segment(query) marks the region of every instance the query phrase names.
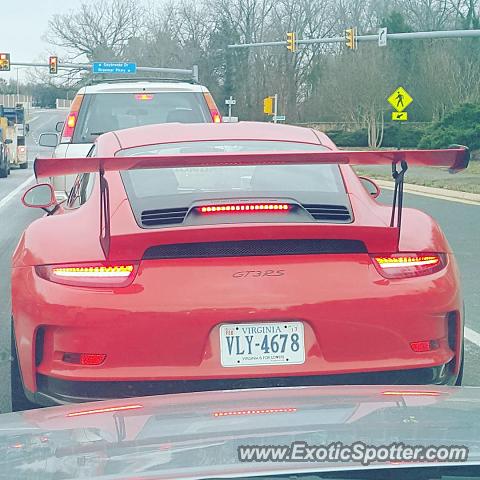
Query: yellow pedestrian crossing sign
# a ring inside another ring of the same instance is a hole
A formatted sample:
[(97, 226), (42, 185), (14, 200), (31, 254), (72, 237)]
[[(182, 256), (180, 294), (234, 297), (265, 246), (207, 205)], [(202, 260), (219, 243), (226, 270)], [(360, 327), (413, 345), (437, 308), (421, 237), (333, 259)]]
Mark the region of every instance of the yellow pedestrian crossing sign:
[(408, 119), (408, 112), (405, 111), (401, 112), (395, 111), (393, 112), (392, 113), (392, 120), (395, 121), (407, 121)]
[(388, 97), (388, 101), (393, 107), (397, 112), (401, 112), (414, 100), (403, 87), (399, 87)]

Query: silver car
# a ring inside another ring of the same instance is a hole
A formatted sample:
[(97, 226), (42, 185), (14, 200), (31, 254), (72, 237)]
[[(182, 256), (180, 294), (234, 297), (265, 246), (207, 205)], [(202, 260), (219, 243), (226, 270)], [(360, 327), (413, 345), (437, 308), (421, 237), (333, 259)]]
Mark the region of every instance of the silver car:
[[(116, 130), (151, 124), (180, 122), (181, 123), (218, 123), (222, 120), (218, 109), (211, 95), (206, 87), (192, 82), (175, 82), (147, 81), (119, 82), (104, 83), (84, 87), (79, 90), (73, 101), (66, 121), (57, 123), (57, 133), (45, 133), (40, 136), (39, 145), (55, 148), (53, 156), (58, 158), (87, 157), (96, 138), (104, 133)], [(58, 198), (64, 198), (73, 185), (74, 177), (57, 177), (52, 180)]]

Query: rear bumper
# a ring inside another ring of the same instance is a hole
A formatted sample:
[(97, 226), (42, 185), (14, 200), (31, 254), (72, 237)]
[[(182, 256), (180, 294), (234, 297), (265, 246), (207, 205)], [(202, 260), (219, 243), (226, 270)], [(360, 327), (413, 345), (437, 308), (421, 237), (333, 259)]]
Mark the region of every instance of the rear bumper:
[(62, 380), (37, 374), (37, 381), (38, 391), (34, 393), (27, 391), (26, 394), (30, 401), (40, 405), (47, 406), (122, 398), (190, 392), (260, 388), (305, 386), (354, 385), (454, 385), (457, 377), (453, 364), (451, 363), (429, 368), (347, 374), (315, 376), (300, 376), (234, 379), (188, 380), (162, 381), (140, 381), (128, 382), (122, 381), (110, 382), (106, 381), (94, 382)]
[[(149, 395), (182, 390), (236, 388), (277, 385), (283, 379), (317, 384), (380, 383), (384, 384), (407, 383), (427, 384), (451, 382), (444, 374), (412, 375), (418, 379), (398, 380), (399, 372), (417, 372), (434, 371), (454, 361), (452, 375), (457, 375), (462, 341), (463, 322), (457, 276), (451, 267), (428, 277), (405, 281), (390, 282), (380, 276), (368, 259), (361, 256), (321, 255), (315, 263), (311, 258), (281, 257), (284, 276), (265, 278), (237, 278), (235, 273), (245, 269), (244, 260), (235, 258), (214, 259), (205, 270), (205, 260), (164, 260), (159, 267), (149, 262), (139, 269), (136, 281), (128, 287), (111, 291), (75, 288), (51, 283), (38, 277), (31, 267), (12, 269), (13, 315), (23, 381), (28, 390), (63, 401), (76, 401)], [(292, 320), (303, 322), (305, 333), (305, 360), (302, 364), (226, 367), (221, 366), (220, 325), (232, 323), (260, 323)], [(106, 360), (101, 365), (87, 366), (65, 362), (64, 355), (69, 352), (106, 354)], [(254, 270), (277, 270), (280, 259), (273, 257), (249, 259)], [(413, 352), (410, 342), (436, 340), (438, 348), (425, 352)], [(392, 376), (379, 378), (378, 372), (391, 372)]]

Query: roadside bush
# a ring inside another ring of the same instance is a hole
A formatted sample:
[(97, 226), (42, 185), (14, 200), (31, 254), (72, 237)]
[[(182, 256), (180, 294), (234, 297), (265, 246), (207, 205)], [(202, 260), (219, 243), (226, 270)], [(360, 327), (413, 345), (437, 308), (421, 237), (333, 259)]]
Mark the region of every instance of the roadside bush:
[(457, 144), (466, 145), (472, 150), (480, 148), (480, 105), (466, 103), (455, 108), (440, 121), (433, 124), (427, 129), (419, 144), (419, 148), (445, 148), (452, 144)]
[(333, 130), (326, 132), (327, 134), (337, 146), (342, 147), (368, 147), (368, 135), (366, 129), (362, 129), (351, 132), (340, 130)]
[[(421, 125), (397, 124), (386, 124), (385, 126), (382, 147), (390, 147), (395, 148), (399, 146), (403, 148), (416, 148), (420, 140), (423, 136), (425, 132), (425, 126)], [(368, 135), (366, 129), (361, 129), (351, 132), (340, 130), (335, 130), (326, 132), (328, 136), (332, 139), (337, 146), (342, 147), (368, 147)]]
[(404, 148), (416, 148), (425, 133), (426, 129), (425, 125), (413, 125), (406, 123), (399, 123), (387, 124), (385, 126), (382, 147), (390, 147), (395, 148), (399, 147)]

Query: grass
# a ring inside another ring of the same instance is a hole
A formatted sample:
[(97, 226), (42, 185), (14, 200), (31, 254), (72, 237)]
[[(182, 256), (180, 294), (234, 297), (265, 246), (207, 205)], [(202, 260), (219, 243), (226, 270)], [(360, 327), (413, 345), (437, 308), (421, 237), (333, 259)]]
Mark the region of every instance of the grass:
[[(469, 165), (466, 170), (456, 174), (450, 174), (447, 170), (433, 168), (421, 167), (412, 167), (405, 173), (405, 182), (412, 184), (438, 188), (442, 188), (459, 191), (480, 194), (480, 160), (471, 160)], [(372, 166), (365, 167), (354, 167), (355, 171), (360, 175), (367, 176), (374, 179), (392, 180), (391, 171), (391, 166)]]

